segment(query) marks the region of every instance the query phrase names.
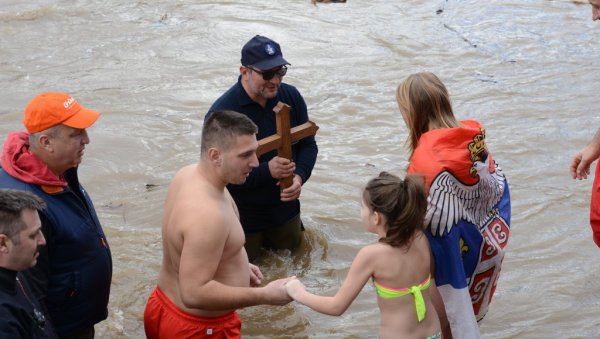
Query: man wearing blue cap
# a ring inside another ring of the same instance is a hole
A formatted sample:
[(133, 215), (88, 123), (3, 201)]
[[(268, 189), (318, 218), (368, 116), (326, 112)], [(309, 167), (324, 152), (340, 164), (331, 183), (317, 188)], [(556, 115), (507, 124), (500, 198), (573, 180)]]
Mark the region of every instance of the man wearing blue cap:
[[(301, 242), (303, 227), (300, 217), (300, 197), (302, 186), (309, 178), (316, 161), (318, 149), (314, 136), (310, 136), (299, 141), (292, 146), (292, 161), (279, 157), (275, 151), (267, 152), (259, 158), (260, 166), (252, 171), (244, 184), (238, 185), (231, 184), (227, 186), (239, 209), (240, 219), (246, 235), (245, 247), (251, 262), (259, 256), (261, 247), (272, 249), (296, 249)], [(279, 44), (267, 37), (256, 35), (243, 46), (241, 53), (240, 75), (236, 84), (215, 101), (208, 111), (205, 121), (212, 112), (223, 110), (233, 110), (247, 115), (258, 127), (257, 140), (276, 134), (276, 117), (273, 109), (279, 101), (291, 106), (290, 117), (291, 128), (309, 121), (306, 103), (298, 90), (294, 86), (281, 82), (290, 64), (283, 57)], [(293, 185), (280, 191), (278, 181), (293, 174)]]

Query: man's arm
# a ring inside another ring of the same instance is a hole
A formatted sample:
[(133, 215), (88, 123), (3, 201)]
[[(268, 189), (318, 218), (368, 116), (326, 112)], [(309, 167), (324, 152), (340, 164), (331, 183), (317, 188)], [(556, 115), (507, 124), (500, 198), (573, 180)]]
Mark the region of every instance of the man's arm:
[(592, 141), (584, 148), (575, 155), (571, 163), (570, 170), (573, 179), (586, 179), (590, 172), (590, 166), (593, 162), (599, 158), (600, 154), (600, 128), (596, 133)]
[[(223, 258), (226, 242), (230, 233), (231, 225), (227, 225), (227, 219), (214, 209), (208, 214), (211, 204), (203, 208), (187, 211), (187, 215), (179, 214), (177, 217), (182, 224), (183, 235), (183, 246), (180, 260), (179, 273), (179, 281), (182, 300), (186, 307), (207, 310), (219, 310), (234, 309), (261, 304), (283, 305), (291, 301), (283, 285), (290, 279), (281, 279), (274, 281), (263, 287), (249, 287), (248, 263), (243, 263), (247, 266), (233, 269), (229, 268), (229, 272), (218, 272), (230, 275), (245, 274), (245, 287), (229, 286), (214, 279), (223, 260), (227, 260), (232, 258)], [(201, 230), (197, 221), (201, 219)], [(230, 277), (234, 281), (240, 281), (235, 277)]]

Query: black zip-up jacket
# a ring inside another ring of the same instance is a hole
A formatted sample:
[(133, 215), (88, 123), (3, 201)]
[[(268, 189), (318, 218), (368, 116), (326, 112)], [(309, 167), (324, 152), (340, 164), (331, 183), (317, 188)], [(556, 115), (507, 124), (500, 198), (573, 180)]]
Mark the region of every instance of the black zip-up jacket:
[(0, 338), (57, 338), (54, 330), (49, 320), (43, 312), (39, 304), (31, 292), (27, 283), (22, 277), (17, 278), (17, 272), (4, 268), (0, 267)]

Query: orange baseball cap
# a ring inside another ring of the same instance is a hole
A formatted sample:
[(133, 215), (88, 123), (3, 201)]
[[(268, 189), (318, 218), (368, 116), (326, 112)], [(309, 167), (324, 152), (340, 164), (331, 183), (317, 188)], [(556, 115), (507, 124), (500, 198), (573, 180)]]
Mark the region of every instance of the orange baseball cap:
[(90, 127), (98, 118), (100, 113), (83, 107), (71, 96), (67, 93), (53, 92), (48, 92), (37, 95), (28, 105), (25, 110), (24, 117), (24, 125), (29, 133), (36, 133), (42, 131), (59, 124), (63, 124), (73, 128), (82, 129)]

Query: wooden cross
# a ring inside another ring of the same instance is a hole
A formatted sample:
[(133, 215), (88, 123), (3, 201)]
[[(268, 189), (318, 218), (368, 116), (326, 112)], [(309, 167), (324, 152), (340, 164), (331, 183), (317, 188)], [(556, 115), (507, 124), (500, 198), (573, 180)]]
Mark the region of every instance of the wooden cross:
[[(314, 122), (310, 121), (293, 128), (290, 127), (290, 106), (282, 102), (279, 102), (273, 109), (276, 114), (276, 134), (263, 138), (258, 141), (259, 145), (257, 152), (258, 157), (277, 148), (278, 156), (292, 160), (292, 143), (310, 136), (314, 136), (319, 128)], [(292, 185), (294, 174), (290, 176), (280, 179), (280, 189), (282, 190)]]

